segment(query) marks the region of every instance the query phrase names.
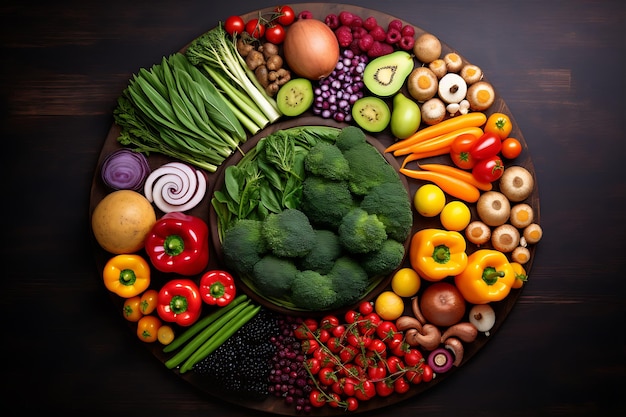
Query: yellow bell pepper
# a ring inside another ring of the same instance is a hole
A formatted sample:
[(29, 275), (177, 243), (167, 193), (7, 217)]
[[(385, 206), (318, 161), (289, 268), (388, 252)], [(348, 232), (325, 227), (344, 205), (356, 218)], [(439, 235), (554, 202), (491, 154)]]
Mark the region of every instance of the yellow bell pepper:
[(439, 281), (449, 276), (454, 276), (462, 272), (465, 268), (468, 261), (468, 257), (466, 253), (466, 242), (464, 237), (459, 232), (453, 231), (449, 231), (442, 229), (431, 228), (429, 229), (423, 229), (415, 233), (410, 244), (410, 262), (412, 266), (422, 278), (428, 281)]
[(505, 254), (499, 251), (491, 249), (481, 249), (469, 255), (467, 266), (464, 271), (455, 277), (455, 283), (458, 289), (467, 301), (474, 304), (486, 304), (493, 301), (499, 301), (505, 298), (509, 293), (516, 279), (516, 273)]
[(106, 264), (103, 271), (103, 279), (105, 287), (110, 291), (124, 298), (129, 298), (140, 294), (148, 288), (150, 283), (150, 268), (148, 262), (138, 255), (134, 254), (120, 254), (110, 259)]

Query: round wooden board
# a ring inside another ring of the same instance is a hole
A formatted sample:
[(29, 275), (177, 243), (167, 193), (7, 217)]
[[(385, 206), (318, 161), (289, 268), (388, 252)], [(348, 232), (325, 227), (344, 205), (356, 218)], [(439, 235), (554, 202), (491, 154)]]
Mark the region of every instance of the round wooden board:
[[(444, 374), (439, 374), (432, 382), (413, 385), (408, 393), (401, 395), (394, 394), (388, 397), (377, 397), (370, 401), (360, 403), (357, 413), (381, 408), (413, 397), (442, 382), (460, 370), (491, 338), (495, 337), (506, 318), (517, 302), (522, 290), (517, 288), (505, 300), (492, 304), (496, 312), (496, 323), (489, 336), (480, 334), (476, 341), (465, 345), (464, 359), (460, 366)], [(285, 405), (281, 398), (271, 397), (263, 401), (251, 401), (239, 396), (217, 395), (212, 387), (199, 375), (191, 372), (180, 375), (181, 379), (191, 384), (207, 395), (208, 399), (223, 400), (250, 409), (259, 410), (281, 415), (297, 415), (294, 407)], [(326, 15), (346, 10), (365, 18), (372, 15), (384, 28), (393, 19), (399, 19), (415, 28), (417, 36), (425, 31), (419, 27), (419, 22), (407, 22), (397, 17), (373, 10), (353, 5), (312, 3), (300, 3), (292, 6), (297, 13), (308, 9), (316, 19), (324, 20)], [(104, 142), (94, 173), (90, 198), (89, 212), (91, 216), (96, 205), (112, 190), (106, 187), (100, 176), (100, 170), (103, 160), (113, 151), (123, 147), (117, 141), (119, 128), (113, 124)], [(535, 171), (526, 142), (520, 129), (502, 97), (497, 92), (494, 104), (484, 114), (501, 112), (510, 116), (513, 123), (513, 129), (510, 136), (519, 139), (523, 148), (521, 155), (508, 164), (520, 165), (529, 170), (534, 176)], [(211, 229), (215, 225), (210, 222), (210, 200), (223, 166), (214, 173), (207, 173), (208, 187), (206, 196), (197, 207), (188, 212), (205, 220)], [(310, 111), (295, 119), (284, 118), (265, 131), (277, 130), (281, 126), (307, 125), (316, 124), (343, 126), (315, 116)], [(93, 249), (97, 270), (101, 271), (112, 254), (106, 252), (92, 239)], [(438, 218), (425, 218), (415, 214), (413, 231), (431, 227), (442, 228)], [(532, 206), (535, 212), (535, 221), (540, 224), (539, 192), (536, 181), (533, 193), (525, 202)], [(145, 344), (146, 349), (161, 362), (165, 362), (169, 356), (163, 354), (161, 344)], [(313, 409), (312, 415), (326, 416), (345, 414), (344, 410), (327, 407)], [(152, 274), (152, 287), (159, 289), (170, 277), (155, 270)], [(373, 136), (384, 146), (392, 144), (395, 140), (388, 129)], [(150, 168), (155, 169), (172, 159), (154, 154), (149, 157)], [(111, 300), (120, 312), (120, 320), (126, 323), (130, 331), (135, 331), (134, 324), (124, 321), (121, 312), (123, 300), (111, 293)], [(207, 270), (221, 268), (215, 248), (211, 248), (210, 260)], [(245, 20), (258, 16), (258, 13), (271, 13), (271, 8), (248, 12), (242, 16)], [(442, 55), (448, 52), (457, 52), (467, 63), (472, 61), (448, 45), (442, 44)], [(424, 182), (413, 180), (408, 180), (411, 196)], [(428, 161), (452, 164), (449, 156), (439, 156)], [(529, 248), (531, 252), (531, 259), (525, 266), (527, 273), (531, 271), (534, 252), (534, 245)], [(469, 243), (467, 253), (469, 254), (478, 249)], [(472, 218), (477, 219), (475, 205), (471, 205)], [(485, 73), (485, 80), (489, 80), (489, 68), (482, 68)], [(158, 217), (164, 214), (155, 209)], [(406, 313), (411, 314), (408, 302)], [(494, 189), (498, 191), (498, 185), (494, 182)], [(404, 266), (409, 266), (407, 258)], [(429, 284), (424, 281), (423, 288)], [(448, 201), (454, 200), (447, 195)], [(161, 57), (155, 57), (156, 63)], [(434, 33), (437, 37), (443, 34)], [(474, 63), (480, 67), (482, 63)], [(145, 255), (142, 250), (139, 254)], [(178, 374), (177, 370), (171, 371)]]

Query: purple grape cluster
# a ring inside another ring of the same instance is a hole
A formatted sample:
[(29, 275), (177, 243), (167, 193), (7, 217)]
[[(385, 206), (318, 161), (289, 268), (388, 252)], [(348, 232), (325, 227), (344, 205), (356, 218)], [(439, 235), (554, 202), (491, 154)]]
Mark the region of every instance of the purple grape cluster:
[(278, 334), (270, 339), (277, 350), (272, 360), (269, 378), (269, 392), (278, 398), (282, 397), (287, 405), (294, 406), (297, 412), (307, 413), (311, 411), (309, 396), (312, 389), (309, 375), (305, 367), (305, 356), (301, 349), (300, 341), (294, 336), (294, 331), (302, 321), (299, 317), (281, 316), (278, 320), (279, 330)]
[(366, 54), (356, 54), (350, 49), (344, 49), (332, 73), (327, 77), (319, 81), (317, 86), (314, 89), (314, 96), (313, 113), (327, 119), (331, 118), (339, 122), (350, 122), (352, 118), (351, 112), (352, 106), (358, 99), (363, 97), (365, 87), (362, 75), (366, 65), (369, 60)]

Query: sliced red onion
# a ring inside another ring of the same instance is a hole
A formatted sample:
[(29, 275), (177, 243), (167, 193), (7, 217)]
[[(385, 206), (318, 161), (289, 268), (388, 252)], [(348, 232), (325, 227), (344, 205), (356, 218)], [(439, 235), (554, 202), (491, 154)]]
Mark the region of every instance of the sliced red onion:
[(101, 168), (101, 176), (106, 186), (118, 190), (126, 189), (136, 191), (140, 190), (150, 172), (148, 161), (145, 155), (128, 149), (119, 149), (106, 157)]
[(207, 188), (207, 180), (205, 175), (201, 170), (195, 169), (188, 165), (180, 162), (170, 162), (154, 170), (148, 177), (145, 182), (144, 189), (144, 193), (147, 199), (155, 204), (162, 212), (167, 213), (176, 211), (181, 212), (190, 210), (199, 204), (205, 196)]

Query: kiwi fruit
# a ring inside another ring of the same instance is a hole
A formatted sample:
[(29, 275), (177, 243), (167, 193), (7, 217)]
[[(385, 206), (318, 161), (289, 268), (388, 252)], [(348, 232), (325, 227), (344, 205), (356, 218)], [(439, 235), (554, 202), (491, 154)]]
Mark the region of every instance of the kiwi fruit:
[(290, 80), (281, 87), (276, 95), (276, 99), (279, 111), (286, 116), (298, 116), (305, 112), (313, 103), (314, 97), (314, 93), (311, 81), (305, 78), (295, 78)]
[(371, 96), (367, 96), (357, 100), (353, 105), (351, 111), (353, 119), (362, 129), (371, 132), (380, 132), (388, 126), (391, 118), (391, 112), (387, 103), (378, 97)]

